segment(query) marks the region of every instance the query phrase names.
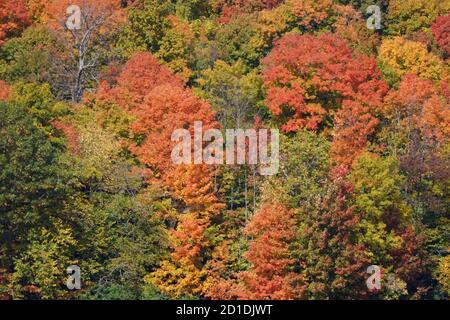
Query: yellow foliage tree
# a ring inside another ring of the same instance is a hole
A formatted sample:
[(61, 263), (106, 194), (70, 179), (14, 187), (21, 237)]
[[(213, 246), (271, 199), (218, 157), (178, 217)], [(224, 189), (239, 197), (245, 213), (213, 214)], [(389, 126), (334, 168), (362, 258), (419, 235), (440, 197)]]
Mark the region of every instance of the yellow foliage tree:
[(380, 47), (378, 58), (384, 75), (390, 84), (398, 83), (401, 77), (407, 74), (415, 74), (425, 79), (438, 80), (445, 79), (448, 74), (448, 66), (435, 55), (429, 52), (424, 44), (407, 40), (401, 37), (396, 37), (392, 39), (387, 39), (383, 41)]

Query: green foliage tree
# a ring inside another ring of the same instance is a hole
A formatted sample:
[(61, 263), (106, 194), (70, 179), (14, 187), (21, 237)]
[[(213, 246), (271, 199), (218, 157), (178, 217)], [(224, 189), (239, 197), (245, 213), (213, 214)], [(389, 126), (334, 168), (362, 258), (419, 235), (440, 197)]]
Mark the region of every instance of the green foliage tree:
[[(1, 266), (10, 272), (14, 273), (13, 260), (28, 250), (37, 251), (37, 247), (32, 247), (33, 241), (38, 241), (33, 235), (46, 237), (50, 241), (48, 231), (37, 231), (38, 227), (48, 226), (53, 218), (61, 217), (62, 209), (67, 201), (68, 192), (67, 177), (65, 169), (60, 160), (64, 147), (61, 141), (51, 141), (47, 134), (24, 106), (16, 103), (2, 103), (0, 109), (0, 125), (2, 133), (0, 139), (0, 165), (1, 169), (0, 178), (0, 204)], [(47, 260), (43, 257), (43, 264), (52, 263), (52, 257)], [(54, 248), (56, 255), (60, 248)]]
[(265, 116), (265, 111), (262, 104), (263, 96), (262, 81), (256, 70), (248, 71), (245, 65), (240, 61), (230, 65), (218, 59), (215, 64), (214, 69), (206, 70), (202, 73), (202, 77), (197, 80), (200, 89), (199, 94), (211, 103), (217, 113), (217, 116), (220, 120), (223, 128), (240, 128), (252, 125), (256, 115)]
[(437, 17), (448, 12), (450, 10), (450, 6), (447, 1), (433, 0), (390, 0), (388, 10), (388, 24), (387, 33), (391, 35), (410, 35), (418, 31), (423, 31), (430, 27)]

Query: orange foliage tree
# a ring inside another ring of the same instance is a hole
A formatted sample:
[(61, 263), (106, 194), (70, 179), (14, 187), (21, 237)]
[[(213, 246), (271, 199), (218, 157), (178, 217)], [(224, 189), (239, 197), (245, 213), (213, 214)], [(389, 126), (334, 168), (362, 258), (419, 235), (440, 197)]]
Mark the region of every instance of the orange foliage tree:
[(133, 55), (126, 63), (120, 71), (117, 77), (111, 78), (112, 86), (106, 81), (102, 82), (97, 93), (95, 94), (94, 98), (102, 103), (114, 102), (118, 104), (123, 108), (127, 110), (135, 110), (140, 104), (144, 102), (144, 97), (155, 88), (162, 85), (167, 84), (173, 87), (184, 88), (184, 82), (171, 73), (171, 71), (155, 58), (152, 54), (148, 53), (138, 52)]
[(253, 217), (246, 229), (246, 234), (254, 238), (250, 242), (248, 251), (245, 255), (251, 264), (250, 270), (242, 272), (239, 276), (240, 281), (237, 285), (236, 294), (239, 299), (264, 300), (286, 300), (290, 299), (301, 298), (303, 290), (300, 277), (289, 269), (293, 264), (295, 260), (290, 256), (290, 251), (289, 246), (295, 238), (295, 221), (293, 211), (288, 209), (278, 202), (265, 203)]
[(4, 101), (8, 100), (11, 93), (11, 89), (8, 84), (7, 85), (4, 81), (0, 80), (0, 101)]
[[(206, 262), (201, 252), (209, 246), (204, 234), (205, 230), (209, 227), (211, 218), (219, 213), (222, 206), (214, 193), (212, 172), (207, 165), (183, 165), (177, 166), (172, 163), (171, 151), (175, 143), (171, 141), (171, 136), (175, 129), (189, 128), (192, 133), (194, 121), (202, 121), (205, 129), (214, 125), (214, 116), (208, 104), (193, 96), (189, 90), (184, 88), (165, 84), (154, 88), (150, 93), (146, 95), (142, 104), (137, 107), (133, 113), (138, 118), (133, 128), (134, 133), (145, 136), (143, 143), (130, 147), (140, 161), (155, 169), (168, 189), (173, 199), (179, 203), (179, 210), (185, 212), (180, 217), (177, 226), (171, 233), (173, 248), (171, 259), (163, 262), (160, 269), (150, 275), (147, 280), (158, 285), (163, 292), (175, 297), (183, 295), (199, 295), (202, 291), (202, 283), (205, 276), (203, 268)], [(171, 281), (165, 281), (169, 277)]]
[(145, 135), (145, 140), (138, 146), (132, 148), (133, 152), (137, 155), (142, 162), (160, 170), (165, 173), (172, 165), (171, 154), (174, 144), (171, 140), (172, 133), (177, 129), (191, 127), (193, 132), (193, 125), (195, 121), (202, 121), (204, 130), (208, 129), (209, 124), (213, 123), (214, 119), (214, 115), (207, 103), (192, 95), (189, 90), (167, 84), (168, 85), (158, 86), (144, 97), (144, 102), (133, 112), (136, 116), (137, 120), (133, 127), (133, 131), (137, 134)]
[(379, 121), (370, 111), (370, 108), (356, 101), (346, 100), (343, 104), (342, 108), (336, 113), (334, 125), (333, 140), (331, 151), (333, 158), (338, 163), (350, 167), (355, 159), (365, 150), (368, 142), (368, 137), (374, 133)]
[(417, 129), (419, 129), (423, 137), (445, 143), (450, 137), (450, 123), (449, 96), (445, 94), (444, 87), (438, 87), (430, 80), (423, 79), (416, 75), (409, 74), (404, 76), (399, 86), (398, 90), (392, 92), (386, 97), (386, 101), (383, 112), (387, 118), (398, 124), (397, 129), (399, 134), (407, 135)]
[(175, 76), (150, 53), (136, 53), (123, 67), (117, 76), (112, 78), (110, 84), (103, 82), (100, 89), (92, 98), (103, 105), (113, 102), (131, 114), (135, 120), (130, 129), (137, 141), (129, 147), (133, 154), (152, 171), (150, 182), (162, 183), (175, 203), (180, 215), (173, 228), (169, 232), (173, 250), (170, 258), (162, 262), (160, 268), (146, 277), (146, 281), (155, 284), (165, 293), (175, 297), (186, 295), (199, 295), (202, 291), (202, 280), (205, 274), (202, 269), (205, 263), (202, 253), (209, 245), (204, 232), (209, 226), (212, 217), (220, 212), (222, 207), (215, 193), (213, 182), (213, 171), (206, 165), (176, 165), (172, 162), (171, 153), (176, 143), (171, 138), (174, 131), (178, 129), (187, 129), (193, 134), (195, 121), (201, 121), (205, 130), (216, 126), (212, 110), (208, 104), (195, 96), (190, 90), (184, 86), (184, 81)]
[(70, 6), (75, 5), (80, 7), (82, 15), (82, 21), (87, 22), (100, 16), (106, 15), (108, 16), (120, 12), (118, 11), (121, 7), (121, 0), (51, 0), (47, 0), (40, 4), (35, 3), (34, 7), (44, 6), (38, 10), (41, 11), (43, 16), (42, 20), (53, 26), (59, 25), (60, 26), (64, 26), (69, 16), (67, 10)]

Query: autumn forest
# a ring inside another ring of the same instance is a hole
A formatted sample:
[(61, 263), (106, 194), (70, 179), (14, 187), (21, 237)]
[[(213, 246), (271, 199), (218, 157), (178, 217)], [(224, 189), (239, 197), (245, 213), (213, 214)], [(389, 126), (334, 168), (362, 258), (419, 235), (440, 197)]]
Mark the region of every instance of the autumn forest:
[[(0, 0), (0, 300), (336, 300), (359, 299), (388, 300), (449, 300), (450, 291), (450, 1), (435, 0)], [(263, 175), (259, 163), (174, 163), (174, 134), (179, 128), (192, 133), (196, 122), (218, 133), (233, 129), (279, 132), (277, 169), (276, 174)]]

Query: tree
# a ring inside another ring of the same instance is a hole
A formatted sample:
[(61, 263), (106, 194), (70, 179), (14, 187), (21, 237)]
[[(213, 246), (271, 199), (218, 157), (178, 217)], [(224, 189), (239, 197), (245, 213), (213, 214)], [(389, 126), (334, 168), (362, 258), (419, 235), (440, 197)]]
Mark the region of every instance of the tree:
[(11, 83), (19, 81), (30, 82), (37, 84), (50, 84), (53, 93), (59, 98), (64, 98), (67, 94), (66, 90), (67, 75), (60, 73), (63, 64), (66, 63), (65, 54), (57, 40), (45, 26), (31, 26), (24, 31), (20, 37), (11, 39), (2, 46), (0, 50), (0, 76), (7, 81)]
[(438, 276), (438, 280), (442, 286), (444, 290), (447, 295), (450, 295), (450, 285), (449, 281), (450, 277), (449, 271), (450, 269), (450, 260), (449, 256), (447, 256), (441, 258), (439, 264), (438, 271), (437, 269)]
[(388, 27), (387, 31), (389, 34), (398, 36), (403, 35), (410, 35), (415, 32), (423, 30), (430, 27), (431, 25), (439, 15), (446, 13), (450, 9), (449, 5), (444, 2), (437, 0), (405, 0), (407, 1), (399, 0), (391, 0), (388, 7), (387, 22)]
[[(156, 87), (145, 96), (144, 101), (134, 112), (137, 119), (136, 123), (132, 127), (134, 133), (142, 136), (143, 138), (140, 143), (131, 149), (138, 157), (142, 162), (166, 174), (173, 165), (171, 156), (172, 150), (176, 143), (171, 138), (174, 131), (178, 129), (189, 129), (193, 133), (194, 121), (202, 121), (204, 130), (214, 127), (214, 116), (208, 104), (192, 95), (188, 90), (170, 85), (165, 85)], [(197, 110), (193, 114), (192, 110)]]
[[(334, 11), (335, 21), (332, 26), (333, 33), (347, 40), (352, 49), (358, 52), (371, 56), (375, 55), (377, 52), (377, 48), (380, 42), (379, 34), (368, 28), (363, 13), (367, 11), (364, 9), (360, 11), (349, 5), (336, 5)], [(369, 5), (373, 4), (371, 0)]]
[(67, 106), (63, 103), (57, 101), (52, 93), (48, 84), (38, 85), (40, 84), (31, 83), (17, 82), (12, 88), (10, 98), (13, 103), (16, 103), (26, 108), (27, 112), (32, 115), (40, 128), (45, 130), (50, 135), (57, 136), (58, 134), (54, 132), (54, 129), (52, 123), (54, 121), (59, 117), (67, 113)]
[[(448, 168), (450, 164), (448, 159), (448, 125), (450, 121), (444, 87), (437, 85), (431, 81), (423, 79), (415, 75), (405, 75), (399, 85), (399, 89), (388, 94), (383, 114), (385, 124), (379, 135), (381, 142), (385, 144), (392, 154), (396, 154), (400, 161), (400, 165), (406, 179), (404, 198), (410, 204), (413, 209), (414, 224), (418, 226), (418, 232), (424, 239), (422, 246), (431, 257), (430, 262), (436, 266), (440, 253), (448, 247), (448, 239), (443, 235), (447, 233), (448, 223), (445, 213), (448, 202), (448, 194), (446, 185)], [(429, 275), (423, 279), (430, 279)]]
[(417, 74), (423, 78), (435, 80), (444, 79), (448, 73), (448, 71), (446, 67), (440, 59), (432, 53), (429, 53), (425, 45), (417, 42), (407, 40), (401, 37), (396, 37), (392, 39), (385, 39), (381, 44), (378, 58), (380, 63), (380, 67), (389, 84), (393, 85), (397, 85), (402, 76), (409, 73)]
[(202, 97), (209, 101), (215, 110), (223, 128), (242, 128), (249, 124), (251, 125), (256, 114), (262, 114), (264, 110), (261, 105), (263, 95), (262, 90), (262, 82), (255, 70), (247, 73), (247, 68), (240, 60), (231, 66), (223, 61), (217, 60), (213, 69), (206, 70), (202, 72), (202, 77), (197, 81), (201, 90), (200, 93)]
[(283, 2), (283, 0), (251, 0), (247, 1), (241, 0), (234, 0), (230, 1), (222, 0), (215, 0), (213, 6), (214, 9), (221, 11), (220, 23), (225, 23), (229, 22), (234, 16), (256, 12), (265, 9), (271, 9), (275, 7)]
[(128, 19), (129, 23), (124, 27), (123, 32), (120, 33), (118, 41), (118, 47), (122, 50), (125, 57), (130, 57), (133, 53), (141, 51), (143, 52), (148, 51), (154, 53), (158, 51), (160, 47), (160, 43), (165, 34), (170, 28), (170, 22), (167, 18), (170, 14), (174, 14), (174, 8), (170, 0), (145, 0), (141, 1), (137, 1), (142, 4), (129, 9)]
[(206, 2), (201, 0), (193, 0), (181, 1), (177, 0), (175, 6), (175, 11), (177, 16), (185, 20), (190, 21), (198, 19), (207, 16), (211, 13), (211, 6), (210, 1)]
[(450, 134), (448, 127), (450, 120), (450, 115), (446, 105), (449, 101), (445, 97), (443, 92), (436, 87), (431, 80), (426, 80), (412, 74), (408, 74), (402, 78), (398, 90), (391, 92), (386, 98), (386, 102), (383, 109), (383, 114), (390, 122), (395, 127), (385, 126), (384, 131), (386, 132), (390, 130), (403, 142), (403, 146), (408, 143), (407, 139), (414, 136), (414, 132), (420, 131), (420, 135), (429, 142), (434, 141), (442, 143), (446, 141)]
[(368, 261), (363, 245), (358, 243), (356, 236), (360, 217), (351, 204), (351, 196), (353, 192), (353, 186), (345, 179), (349, 170), (342, 167), (336, 167), (331, 170), (329, 180), (323, 184), (319, 194), (311, 197), (301, 206), (297, 215), (299, 222), (299, 226), (295, 248), (293, 252), (302, 275), (306, 284), (305, 294), (308, 299), (351, 299), (367, 297), (367, 289), (364, 282)]
[(333, 135), (334, 137), (331, 151), (334, 159), (340, 164), (350, 166), (353, 162), (365, 149), (368, 144), (368, 138), (375, 132), (375, 128), (378, 124), (379, 120), (373, 116), (369, 108), (360, 103), (352, 101), (344, 101), (343, 107), (336, 112)]
[(440, 48), (444, 51), (446, 57), (450, 56), (450, 14), (446, 14), (448, 15), (438, 17), (435, 22), (432, 26), (432, 31), (435, 39)]
[[(417, 229), (412, 224), (412, 209), (402, 196), (406, 181), (404, 176), (400, 173), (398, 160), (392, 157), (383, 158), (368, 154), (363, 154), (354, 165), (350, 178), (355, 188), (353, 204), (357, 213), (362, 217), (358, 227), (358, 242), (364, 244), (366, 253), (370, 263), (382, 267), (386, 274), (393, 274), (395, 278), (408, 285), (410, 295), (416, 293), (423, 294), (423, 289), (427, 287), (427, 274), (428, 270), (426, 258), (422, 248), (423, 238), (417, 235)], [(394, 294), (401, 296), (406, 295), (401, 285)]]
[[(106, 63), (110, 54), (111, 40), (122, 18), (121, 14), (119, 1), (113, 0), (104, 0), (100, 1), (86, 0), (73, 1), (69, 0), (51, 2), (47, 8), (50, 19), (49, 24), (57, 30), (57, 35), (64, 46), (69, 60), (65, 66), (65, 70), (59, 71), (67, 73), (69, 79), (68, 90), (70, 90), (71, 98), (72, 102), (80, 102), (85, 89), (89, 87), (91, 81), (98, 80), (98, 68)], [(69, 18), (66, 11), (72, 5), (77, 5), (80, 10), (80, 17), (79, 26), (70, 29), (66, 24)]]
[(0, 236), (1, 240), (0, 253), (0, 268), (12, 273), (16, 271), (13, 262), (19, 255), (24, 254), (30, 241), (30, 234), (37, 232), (37, 228), (50, 225), (52, 217), (58, 219), (64, 216), (61, 212), (68, 200), (69, 194), (68, 177), (65, 173), (65, 168), (61, 161), (61, 157), (64, 147), (62, 143), (50, 139), (47, 133), (39, 127), (39, 122), (34, 119), (25, 107), (15, 103), (1, 103), (0, 110), (0, 125), (2, 133), (0, 139), (0, 165), (2, 169), (0, 175)]
[(155, 55), (163, 61), (165, 61), (167, 65), (172, 71), (183, 79), (188, 80), (193, 74), (189, 67), (189, 55), (192, 50), (195, 37), (190, 25), (182, 20), (175, 16), (170, 16), (167, 18), (170, 23), (170, 28), (161, 39), (159, 51)]
[(356, 162), (351, 176), (351, 180), (355, 186), (354, 203), (355, 209), (362, 215), (361, 226), (363, 232), (360, 239), (365, 245), (369, 256), (375, 264), (380, 262), (380, 264), (392, 262), (392, 257), (388, 256), (394, 247), (400, 248), (401, 244), (401, 239), (399, 234), (397, 233), (404, 223), (410, 219), (411, 209), (401, 197), (401, 189), (405, 182), (404, 177), (400, 175), (397, 160), (392, 158), (385, 159), (368, 154), (364, 154)]
[(18, 36), (25, 28), (31, 24), (30, 17), (25, 4), (24, 0), (18, 0), (16, 1), (2, 1), (0, 4), (0, 47), (4, 44), (7, 39), (13, 37)]
[(253, 238), (250, 242), (248, 251), (245, 255), (251, 264), (251, 268), (247, 271), (240, 273), (236, 291), (238, 299), (269, 300), (288, 300), (302, 297), (303, 292), (302, 279), (295, 273), (290, 270), (294, 263), (291, 255), (290, 244), (295, 239), (295, 223), (293, 211), (274, 201), (273, 203), (265, 203), (252, 218), (246, 229), (246, 233)]
[(182, 165), (178, 166), (173, 163), (171, 156), (172, 147), (176, 144), (170, 139), (175, 129), (189, 129), (192, 133), (194, 121), (202, 121), (204, 130), (215, 126), (214, 114), (207, 103), (194, 96), (190, 90), (184, 87), (184, 82), (175, 76), (149, 53), (138, 53), (125, 65), (110, 89), (105, 82), (100, 90), (93, 98), (100, 101), (116, 103), (133, 116), (134, 122), (131, 127), (135, 142), (129, 149), (137, 159), (149, 169), (148, 183), (160, 185), (172, 198), (180, 215), (169, 222), (170, 245), (172, 250), (170, 257), (162, 261), (157, 269), (146, 276), (146, 282), (157, 286), (164, 293), (176, 298), (185, 295), (199, 295), (202, 291), (203, 266), (206, 258), (201, 254), (208, 246), (204, 234), (210, 223), (211, 218), (219, 212), (222, 206), (215, 195), (212, 180), (213, 174), (207, 166)]
[(94, 298), (105, 299), (113, 292), (116, 285), (123, 291), (140, 299), (144, 287), (143, 277), (157, 266), (159, 262), (168, 252), (168, 242), (162, 219), (156, 208), (162, 205), (155, 192), (146, 189), (147, 185), (142, 171), (135, 167), (136, 161), (125, 151), (118, 138), (96, 121), (96, 111), (86, 106), (78, 106), (73, 113), (57, 120), (56, 124), (65, 133), (69, 149), (64, 158), (64, 162), (70, 169), (71, 202), (63, 209), (77, 243), (74, 253), (82, 270), (84, 291), (74, 293), (84, 299)]
[(230, 64), (232, 64), (241, 59), (248, 66), (253, 68), (259, 65), (260, 60), (266, 53), (268, 48), (268, 44), (265, 40), (261, 32), (258, 22), (257, 16), (253, 14), (253, 15), (241, 15), (232, 20), (227, 24), (223, 26), (218, 25), (218, 29), (215, 33), (213, 47), (213, 60), (210, 66), (212, 66), (216, 59), (220, 59)]
[(14, 266), (15, 271), (12, 278), (13, 298), (18, 299), (22, 298), (26, 295), (38, 297), (45, 299), (55, 299), (63, 296), (68, 293), (65, 289), (64, 282), (60, 280), (66, 277), (65, 269), (69, 266), (79, 263), (71, 257), (77, 243), (73, 236), (73, 232), (69, 226), (65, 226), (59, 221), (53, 221), (51, 229), (41, 228), (35, 228), (31, 230), (29, 235), (30, 241), (28, 248), (17, 257)]
[(118, 75), (112, 79), (112, 87), (105, 81), (102, 82), (96, 94), (92, 98), (102, 104), (115, 103), (126, 110), (135, 110), (144, 100), (145, 96), (159, 86), (169, 84), (174, 87), (182, 88), (184, 85), (184, 81), (173, 75), (169, 69), (160, 63), (151, 53), (138, 52), (133, 55), (121, 69)]
[(323, 134), (317, 134), (305, 129), (301, 129), (292, 136), (286, 135), (281, 135), (280, 154), (280, 171), (282, 174), (275, 176), (268, 180), (262, 187), (265, 197), (278, 199), (281, 203), (286, 203), (292, 208), (297, 209), (320, 192), (323, 184), (327, 179), (329, 169), (331, 164), (330, 157), (330, 143)]
[(381, 100), (387, 89), (380, 73), (377, 69), (375, 60), (366, 56), (358, 54), (353, 54), (345, 41), (331, 34), (317, 35), (285, 35), (276, 45), (272, 52), (263, 62), (263, 79), (268, 92), (266, 102), (273, 115), (283, 124), (282, 129), (288, 132), (304, 127), (315, 130), (328, 124), (330, 115), (341, 106), (343, 100), (347, 99), (360, 101), (369, 105), (376, 106), (381, 104)]

